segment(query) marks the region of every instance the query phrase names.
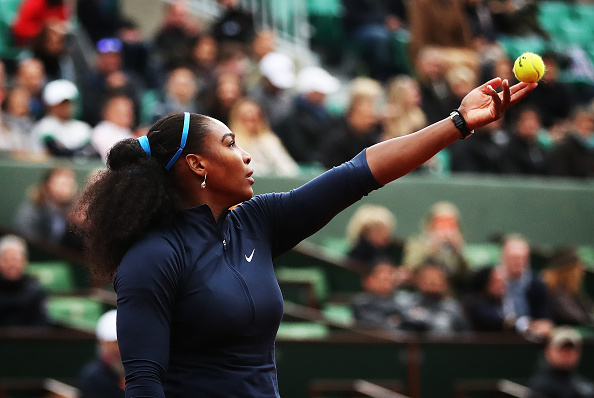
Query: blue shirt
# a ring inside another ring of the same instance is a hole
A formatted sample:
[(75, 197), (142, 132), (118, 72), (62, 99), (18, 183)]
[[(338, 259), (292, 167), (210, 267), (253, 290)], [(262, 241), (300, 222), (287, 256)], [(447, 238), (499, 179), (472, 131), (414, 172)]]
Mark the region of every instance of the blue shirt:
[(226, 213), (217, 222), (206, 204), (182, 211), (170, 226), (149, 232), (126, 253), (116, 274), (114, 285), (118, 298), (118, 340), (126, 375), (126, 397), (226, 397), (279, 397), (276, 375), (274, 342), (283, 311), (282, 297), (273, 269), (273, 259), (320, 229), (339, 212), (380, 186), (370, 172), (364, 150), (352, 160), (323, 174), (301, 187), (286, 193), (274, 193), (257, 196)]

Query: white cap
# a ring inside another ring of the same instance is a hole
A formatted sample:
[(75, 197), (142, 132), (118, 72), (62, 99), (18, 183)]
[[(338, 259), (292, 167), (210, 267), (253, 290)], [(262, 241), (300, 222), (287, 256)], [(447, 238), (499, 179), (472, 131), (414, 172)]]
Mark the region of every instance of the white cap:
[(286, 55), (281, 53), (273, 52), (264, 56), (261, 60), (259, 65), (260, 73), (270, 81), (275, 86), (281, 89), (287, 89), (293, 87), (295, 83), (295, 67), (293, 61)]
[(117, 329), (116, 325), (117, 311), (115, 310), (110, 310), (101, 316), (98, 321), (96, 328), (96, 335), (98, 340), (103, 341), (110, 342), (117, 341)]
[(297, 90), (302, 93), (315, 92), (319, 92), (325, 94), (332, 94), (338, 91), (340, 87), (340, 81), (334, 77), (322, 68), (315, 66), (309, 66), (300, 71), (297, 78)]
[(62, 79), (58, 80), (55, 80), (47, 84), (44, 89), (43, 94), (43, 100), (47, 105), (52, 106), (59, 104), (65, 100), (72, 100), (77, 97), (78, 93), (77, 87), (71, 82), (67, 80)]

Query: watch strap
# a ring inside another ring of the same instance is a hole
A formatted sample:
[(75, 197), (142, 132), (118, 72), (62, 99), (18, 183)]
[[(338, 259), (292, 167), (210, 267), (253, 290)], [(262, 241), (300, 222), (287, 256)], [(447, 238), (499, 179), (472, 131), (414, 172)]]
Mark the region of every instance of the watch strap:
[(456, 127), (460, 132), (461, 136), (461, 140), (466, 138), (474, 133), (474, 130), (471, 130), (467, 127), (466, 122), (459, 111), (456, 109), (457, 110), (453, 110), (450, 114), (450, 117)]

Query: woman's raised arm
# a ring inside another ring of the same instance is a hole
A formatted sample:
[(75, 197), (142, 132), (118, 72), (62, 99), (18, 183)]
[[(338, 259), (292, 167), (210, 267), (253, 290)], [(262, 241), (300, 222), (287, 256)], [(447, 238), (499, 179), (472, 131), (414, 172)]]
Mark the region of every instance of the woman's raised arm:
[[(460, 132), (455, 126), (452, 120), (448, 117), (415, 133), (385, 141), (368, 148), (366, 152), (367, 160), (372, 173), (380, 184), (386, 184), (408, 173), (421, 165), (443, 149), (461, 137)], [(495, 78), (473, 90), (464, 97), (458, 110), (463, 117), (469, 129), (473, 130), (484, 126), (502, 117), (504, 111), (524, 98), (537, 84), (518, 83), (510, 88), (508, 81)], [(502, 92), (498, 94), (494, 89), (502, 84)]]

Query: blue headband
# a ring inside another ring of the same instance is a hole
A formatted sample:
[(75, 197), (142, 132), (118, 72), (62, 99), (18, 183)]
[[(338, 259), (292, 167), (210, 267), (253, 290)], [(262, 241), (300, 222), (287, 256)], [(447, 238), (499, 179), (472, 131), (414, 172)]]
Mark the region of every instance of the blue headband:
[(147, 155), (149, 157), (151, 157), (151, 153), (150, 144), (147, 136), (142, 136), (136, 139), (139, 141), (140, 145)]
[(190, 112), (184, 112), (184, 122), (181, 140), (180, 146), (178, 150), (165, 167), (166, 170), (169, 170), (178, 159), (183, 151), (186, 144), (189, 127), (190, 119)]

